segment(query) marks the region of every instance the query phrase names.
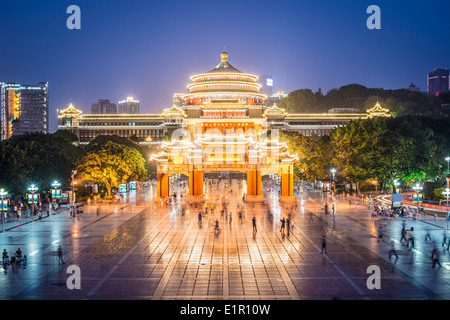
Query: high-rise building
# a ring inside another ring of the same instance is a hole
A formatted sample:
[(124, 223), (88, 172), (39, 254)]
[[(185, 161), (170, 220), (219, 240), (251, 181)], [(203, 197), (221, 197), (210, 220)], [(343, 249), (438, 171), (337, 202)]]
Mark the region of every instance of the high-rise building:
[(260, 93), (261, 93), (268, 96), (269, 97), (273, 95), (273, 87), (274, 83), (273, 80), (272, 75), (261, 75), (259, 78), (259, 80), (262, 86), (261, 85)]
[(107, 99), (99, 99), (99, 101), (98, 102), (91, 105), (91, 113), (94, 114), (117, 114), (117, 105), (111, 102)]
[(134, 97), (127, 97), (127, 99), (122, 101), (119, 101), (119, 105), (118, 112), (120, 114), (139, 114), (140, 110), (139, 109), (139, 104), (140, 104), (139, 100), (135, 100)]
[(448, 92), (449, 90), (449, 70), (447, 69), (434, 69), (434, 71), (430, 73), (427, 74), (427, 91), (429, 95), (438, 95), (443, 92)]
[(38, 132), (45, 133), (49, 133), (49, 111), (48, 82), (40, 82), (36, 85), (23, 85), (9, 82), (11, 83), (0, 83), (1, 91), (1, 102), (0, 117), (1, 127), (0, 140), (8, 139), (12, 136), (28, 133)]

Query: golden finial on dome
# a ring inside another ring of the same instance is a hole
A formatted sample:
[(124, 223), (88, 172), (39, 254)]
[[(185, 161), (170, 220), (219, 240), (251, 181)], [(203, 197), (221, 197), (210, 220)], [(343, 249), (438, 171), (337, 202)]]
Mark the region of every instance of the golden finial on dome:
[(223, 62), (228, 60), (228, 54), (226, 52), (222, 52), (221, 55), (221, 61), (223, 61)]

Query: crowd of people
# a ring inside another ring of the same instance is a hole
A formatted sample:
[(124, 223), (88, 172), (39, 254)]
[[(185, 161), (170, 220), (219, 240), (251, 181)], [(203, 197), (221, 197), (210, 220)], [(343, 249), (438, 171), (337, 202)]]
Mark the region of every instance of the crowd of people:
[(6, 249), (3, 250), (2, 257), (3, 265), (16, 264), (22, 264), (22, 266), (27, 266), (27, 256), (23, 254), (20, 248), (18, 248), (16, 252), (10, 258), (8, 253)]

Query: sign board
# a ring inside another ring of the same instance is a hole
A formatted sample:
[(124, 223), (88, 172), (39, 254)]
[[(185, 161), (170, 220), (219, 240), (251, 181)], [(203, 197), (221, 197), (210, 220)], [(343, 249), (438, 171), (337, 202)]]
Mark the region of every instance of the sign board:
[(402, 202), (403, 200), (403, 195), (401, 194), (392, 194), (391, 197), (391, 201), (394, 202)]
[(401, 202), (393, 202), (392, 207), (395, 208), (400, 208), (401, 206)]
[(133, 181), (129, 183), (129, 189), (132, 190), (137, 189), (137, 182), (135, 181)]
[(40, 194), (32, 194), (28, 193), (27, 196), (27, 200), (29, 204), (34, 204), (38, 203), (39, 195)]
[(98, 193), (98, 184), (94, 184), (93, 189), (93, 193)]
[(62, 193), (60, 200), (61, 205), (62, 204), (66, 204), (69, 203), (69, 193)]
[(53, 189), (52, 188), (51, 193), (52, 198), (57, 199), (61, 198), (61, 189)]
[[(413, 196), (413, 203), (416, 203), (417, 205), (417, 193), (414, 193)], [(419, 193), (419, 203), (422, 203), (423, 195), (422, 193)]]
[(128, 191), (127, 184), (120, 184), (119, 187), (119, 192), (126, 192)]
[(0, 204), (2, 204), (2, 207), (1, 207), (3, 211), (7, 211), (8, 209), (8, 204), (9, 200), (7, 199), (2, 199), (4, 200), (0, 200), (1, 202)]

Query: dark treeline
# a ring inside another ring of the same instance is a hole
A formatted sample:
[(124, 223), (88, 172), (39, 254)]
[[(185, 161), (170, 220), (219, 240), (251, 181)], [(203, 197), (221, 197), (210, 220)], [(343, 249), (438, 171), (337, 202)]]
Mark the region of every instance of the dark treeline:
[(433, 115), (449, 115), (450, 108), (441, 105), (450, 104), (450, 92), (444, 93), (439, 96), (432, 96), (419, 92), (413, 92), (406, 89), (388, 90), (380, 88), (370, 88), (357, 84), (349, 84), (336, 89), (332, 89), (323, 95), (321, 88), (316, 93), (309, 89), (301, 89), (290, 92), (286, 98), (281, 99), (277, 106), (284, 108), (290, 113), (321, 113), (326, 112), (332, 108), (353, 108), (358, 109), (363, 112), (373, 107), (378, 101), (382, 107), (389, 109), (395, 117), (408, 114)]

